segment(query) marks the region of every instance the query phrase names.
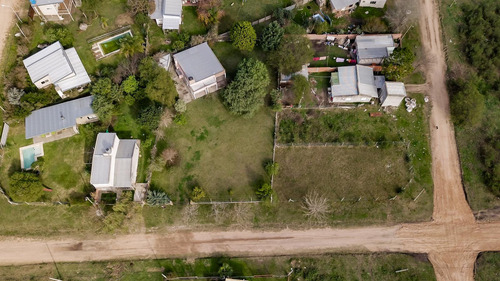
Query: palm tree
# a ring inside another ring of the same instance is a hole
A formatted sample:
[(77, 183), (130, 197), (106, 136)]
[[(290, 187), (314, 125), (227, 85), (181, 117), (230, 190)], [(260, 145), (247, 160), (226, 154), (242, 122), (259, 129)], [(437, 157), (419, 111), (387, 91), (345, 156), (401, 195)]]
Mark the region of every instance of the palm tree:
[(127, 36), (125, 37), (120, 39), (119, 42), (121, 46), (121, 51), (127, 58), (133, 56), (135, 53), (144, 52), (144, 47), (143, 45), (144, 41), (142, 37), (136, 36)]

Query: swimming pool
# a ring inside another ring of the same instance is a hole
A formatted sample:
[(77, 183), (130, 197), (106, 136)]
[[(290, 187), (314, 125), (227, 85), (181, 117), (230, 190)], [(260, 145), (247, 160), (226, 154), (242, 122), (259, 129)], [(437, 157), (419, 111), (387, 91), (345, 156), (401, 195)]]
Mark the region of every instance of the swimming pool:
[(100, 49), (103, 55), (108, 55), (119, 50), (121, 48), (119, 40), (126, 37), (131, 37), (132, 35), (131, 31), (130, 30), (123, 33), (114, 36), (104, 41), (98, 43)]
[(36, 161), (38, 157), (40, 157), (44, 155), (43, 148), (43, 144), (39, 143), (28, 146), (22, 147), (20, 149), (21, 165), (22, 169), (26, 170), (31, 169), (31, 165)]

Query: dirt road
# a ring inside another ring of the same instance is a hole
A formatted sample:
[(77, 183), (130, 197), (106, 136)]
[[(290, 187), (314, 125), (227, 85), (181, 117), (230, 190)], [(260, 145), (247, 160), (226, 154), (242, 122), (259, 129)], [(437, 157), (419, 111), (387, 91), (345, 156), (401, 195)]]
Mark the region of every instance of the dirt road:
[[(3, 57), (3, 51), (5, 44), (5, 38), (10, 35), (9, 34), (11, 28), (14, 21), (15, 16), (13, 12), (10, 8), (0, 6), (0, 64)], [(7, 5), (12, 7), (16, 7), (19, 2), (19, 0), (0, 0), (0, 5)]]
[(0, 242), (0, 265), (54, 262), (174, 257), (198, 257), (222, 254), (237, 256), (253, 256), (331, 252), (395, 252), (428, 253), (438, 280), (473, 280), (474, 263), (478, 253), (484, 251), (500, 251), (500, 222), (490, 223), (477, 223), (466, 201), (462, 184), (457, 150), (449, 112), (449, 101), (445, 83), (445, 74), (446, 66), (442, 49), (440, 26), (437, 9), (433, 0), (419, 0), (421, 4), (420, 23), (423, 47), (431, 59), (427, 69), (428, 92), (432, 101), (432, 108), (430, 120), (434, 187), (434, 210), (432, 222), (385, 227), (352, 228), (348, 229), (316, 229), (301, 231), (284, 230), (277, 232), (177, 232), (164, 235), (155, 234), (125, 235), (112, 238), (80, 241), (76, 240), (32, 240), (12, 238), (4, 238)]

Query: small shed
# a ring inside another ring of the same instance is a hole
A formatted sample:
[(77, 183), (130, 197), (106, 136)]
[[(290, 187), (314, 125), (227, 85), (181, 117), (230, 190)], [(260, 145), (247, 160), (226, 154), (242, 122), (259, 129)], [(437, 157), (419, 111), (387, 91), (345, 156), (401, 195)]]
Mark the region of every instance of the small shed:
[(4, 123), (1, 136), (0, 143), (0, 147), (4, 147), (6, 145), (9, 129), (10, 128), (8, 124), (4, 122)]
[(380, 102), (382, 107), (388, 107), (390, 106), (395, 107), (399, 106), (401, 102), (406, 96), (407, 95), (404, 83), (400, 82), (387, 82), (386, 80), (384, 87), (381, 89), (380, 94)]

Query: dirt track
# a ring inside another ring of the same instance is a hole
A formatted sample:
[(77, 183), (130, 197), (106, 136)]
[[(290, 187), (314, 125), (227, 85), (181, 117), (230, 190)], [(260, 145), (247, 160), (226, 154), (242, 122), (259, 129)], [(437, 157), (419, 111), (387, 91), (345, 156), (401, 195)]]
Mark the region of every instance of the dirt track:
[[(13, 12), (10, 8), (6, 7), (1, 7), (0, 5), (0, 55), (3, 54), (3, 50), (5, 45), (5, 39), (8, 35), (13, 22), (15, 16)], [(0, 0), (0, 4), (7, 5), (9, 5), (13, 7), (17, 5), (16, 3), (19, 3), (19, 0), (10, 1), (8, 0)], [(0, 63), (1, 61), (3, 56), (0, 56)]]
[[(466, 200), (462, 185), (456, 145), (452, 125), (450, 121), (448, 96), (445, 85), (445, 65), (437, 8), (432, 0), (421, 0), (421, 13), (420, 25), (424, 50), (429, 54), (432, 62), (427, 67), (428, 92), (432, 99), (431, 124), (431, 141), (433, 164), (434, 192), (434, 205), (433, 222), (401, 225), (392, 227), (379, 227), (340, 229), (315, 229), (303, 231), (284, 230), (277, 232), (177, 232), (165, 235), (149, 234), (117, 236), (113, 239), (106, 239), (79, 241), (75, 240), (34, 240), (7, 238), (0, 242), (0, 265), (52, 262), (172, 257), (205, 256), (220, 254), (244, 256), (330, 252), (363, 252), (368, 251), (428, 253), (435, 270), (438, 280), (473, 280), (473, 268), (478, 253), (482, 251), (500, 251), (500, 222), (490, 223), (476, 223)], [(5, 18), (11, 16), (0, 10), (1, 21), (0, 32), (5, 32)]]

